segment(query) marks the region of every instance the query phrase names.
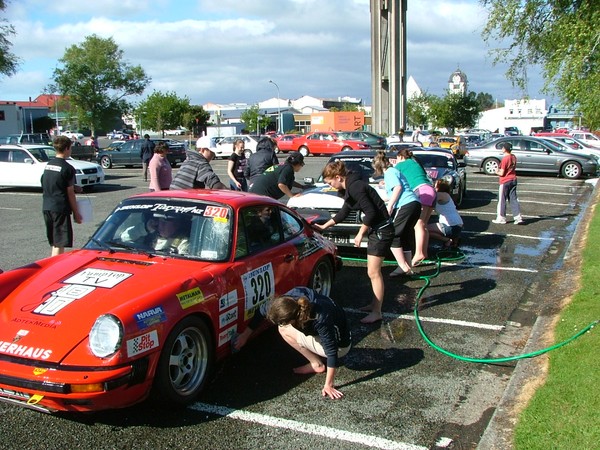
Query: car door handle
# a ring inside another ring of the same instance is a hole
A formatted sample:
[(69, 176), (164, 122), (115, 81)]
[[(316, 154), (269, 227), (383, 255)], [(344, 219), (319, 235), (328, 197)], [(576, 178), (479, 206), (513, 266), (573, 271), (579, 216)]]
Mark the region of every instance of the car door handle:
[(289, 254), (285, 256), (284, 259), (285, 262), (292, 262), (294, 260), (294, 256), (293, 254)]

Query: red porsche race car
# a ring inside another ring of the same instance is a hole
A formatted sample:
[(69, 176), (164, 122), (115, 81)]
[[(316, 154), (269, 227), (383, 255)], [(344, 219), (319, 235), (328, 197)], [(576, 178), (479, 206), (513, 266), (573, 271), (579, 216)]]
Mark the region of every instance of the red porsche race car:
[(0, 400), (45, 412), (66, 411), (92, 411), (129, 406), (141, 401), (151, 394), (161, 401), (178, 404), (192, 403), (208, 381), (214, 362), (231, 354), (231, 338), (244, 329), (260, 304), (297, 286), (308, 286), (328, 295), (336, 272), (342, 266), (335, 245), (314, 231), (304, 219), (281, 203), (267, 197), (232, 191), (191, 190), (148, 193), (127, 198), (116, 207), (83, 248), (0, 274)]

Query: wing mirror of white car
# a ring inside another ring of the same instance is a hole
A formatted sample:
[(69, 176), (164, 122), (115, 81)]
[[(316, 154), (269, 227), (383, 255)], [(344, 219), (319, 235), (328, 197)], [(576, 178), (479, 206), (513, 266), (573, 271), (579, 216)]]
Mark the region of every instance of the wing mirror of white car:
[(303, 180), (304, 183), (307, 184), (314, 185), (315, 183), (315, 181), (313, 177), (304, 177)]
[(33, 159), (29, 158), (24, 158), (24, 162), (23, 160), (24, 163), (32, 164), (34, 163)]

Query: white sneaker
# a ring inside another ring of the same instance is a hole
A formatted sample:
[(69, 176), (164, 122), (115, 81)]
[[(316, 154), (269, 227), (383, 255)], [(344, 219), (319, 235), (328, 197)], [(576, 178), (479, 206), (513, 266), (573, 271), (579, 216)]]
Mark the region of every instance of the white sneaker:
[(523, 219), (520, 217), (518, 217), (514, 219), (514, 224), (519, 225), (523, 225), (525, 223)]
[(491, 221), (494, 223), (497, 224), (506, 224), (507, 222), (505, 218), (498, 218)]

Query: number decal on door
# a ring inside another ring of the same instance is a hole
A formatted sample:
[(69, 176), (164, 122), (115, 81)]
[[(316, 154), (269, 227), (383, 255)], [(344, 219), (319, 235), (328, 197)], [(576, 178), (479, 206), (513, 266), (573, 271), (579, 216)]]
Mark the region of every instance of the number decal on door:
[(274, 286), (275, 282), (272, 264), (269, 263), (261, 267), (246, 273), (242, 275), (242, 283), (244, 288), (245, 298), (245, 319), (252, 317), (256, 308), (272, 297), (275, 291)]

